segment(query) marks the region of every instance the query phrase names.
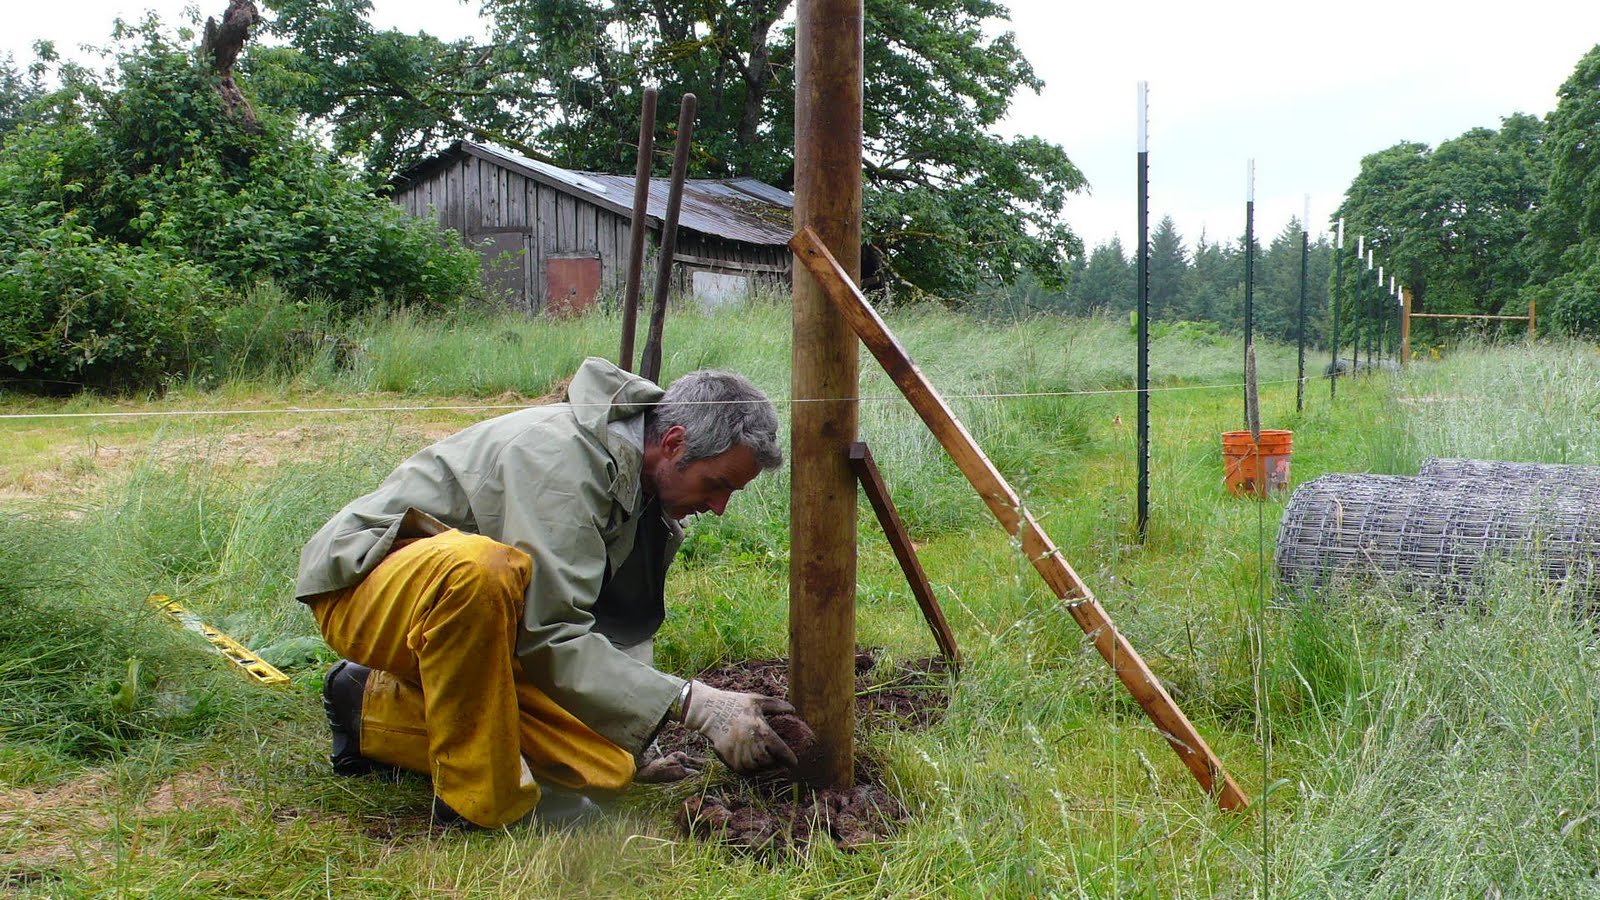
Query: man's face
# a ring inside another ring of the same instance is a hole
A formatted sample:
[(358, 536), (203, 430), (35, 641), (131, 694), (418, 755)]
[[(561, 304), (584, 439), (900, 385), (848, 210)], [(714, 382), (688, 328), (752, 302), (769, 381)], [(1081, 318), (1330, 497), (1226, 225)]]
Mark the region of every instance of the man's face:
[(646, 448), (646, 489), (657, 495), (664, 513), (675, 520), (708, 511), (721, 516), (733, 492), (743, 488), (761, 472), (754, 455), (748, 447), (737, 445), (716, 456), (691, 462), (679, 467), (685, 452), (684, 428), (674, 425), (663, 434), (659, 446)]

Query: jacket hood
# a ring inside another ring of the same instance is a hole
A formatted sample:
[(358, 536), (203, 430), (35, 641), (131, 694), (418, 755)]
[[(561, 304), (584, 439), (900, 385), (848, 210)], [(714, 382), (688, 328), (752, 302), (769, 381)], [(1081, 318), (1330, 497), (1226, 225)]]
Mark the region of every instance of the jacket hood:
[(567, 387), (565, 401), (573, 405), (573, 413), (578, 422), (595, 433), (603, 434), (608, 423), (638, 416), (662, 398), (665, 390), (645, 378), (626, 372), (604, 358), (590, 357), (584, 361)]

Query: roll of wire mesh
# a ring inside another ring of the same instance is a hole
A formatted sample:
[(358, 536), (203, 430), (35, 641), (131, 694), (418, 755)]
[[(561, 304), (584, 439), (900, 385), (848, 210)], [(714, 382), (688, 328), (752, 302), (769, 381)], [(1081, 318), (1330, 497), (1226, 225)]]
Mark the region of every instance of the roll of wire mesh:
[(1576, 580), (1592, 600), (1600, 583), (1600, 483), (1585, 485), (1558, 479), (1343, 474), (1324, 476), (1301, 485), (1290, 499), (1280, 525), (1274, 557), (1279, 576), (1292, 588), (1308, 588), (1347, 578), (1368, 577), (1431, 593), (1458, 593), (1480, 582), (1497, 561), (1521, 561), (1542, 578), (1555, 584)]
[(1578, 487), (1600, 488), (1600, 466), (1517, 462), (1436, 457), (1425, 459), (1418, 473), (1421, 477), (1484, 478), (1499, 481), (1548, 481)]

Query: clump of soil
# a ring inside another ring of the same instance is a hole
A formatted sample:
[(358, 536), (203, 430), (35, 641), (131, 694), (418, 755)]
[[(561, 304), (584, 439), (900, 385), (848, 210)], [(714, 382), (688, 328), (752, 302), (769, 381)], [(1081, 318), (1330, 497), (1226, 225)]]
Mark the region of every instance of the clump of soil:
[[(803, 849), (816, 839), (832, 839), (841, 849), (850, 850), (889, 838), (907, 815), (897, 799), (877, 784), (859, 784), (847, 791), (798, 789), (804, 796), (797, 798), (696, 795), (685, 800), (677, 816), (678, 825), (686, 834), (706, 840), (719, 841), (750, 852), (768, 853)], [(793, 792), (769, 781), (766, 786), (785, 796)]]
[(802, 770), (809, 768), (809, 764), (815, 761), (821, 749), (815, 734), (806, 722), (795, 715), (787, 714), (766, 717), (768, 723), (794, 754)]
[[(780, 773), (729, 786), (725, 793), (702, 793), (686, 799), (675, 818), (684, 834), (760, 854), (802, 850), (814, 840), (831, 839), (842, 849), (851, 850), (892, 837), (907, 814), (898, 800), (882, 785), (880, 772), (869, 761), (857, 758), (855, 786), (848, 790), (814, 790)], [(856, 657), (856, 705), (858, 735), (894, 727), (921, 730), (942, 719), (948, 701), (945, 676), (949, 668), (941, 657), (929, 657), (879, 671), (875, 651), (860, 651)], [(780, 658), (743, 661), (699, 674), (698, 679), (720, 689), (786, 697), (788, 692), (788, 660)], [(703, 759), (712, 754), (708, 743), (697, 733), (672, 723), (657, 738), (662, 753), (681, 751)], [(768, 720), (802, 760), (817, 750), (814, 733), (796, 716), (780, 715)]]

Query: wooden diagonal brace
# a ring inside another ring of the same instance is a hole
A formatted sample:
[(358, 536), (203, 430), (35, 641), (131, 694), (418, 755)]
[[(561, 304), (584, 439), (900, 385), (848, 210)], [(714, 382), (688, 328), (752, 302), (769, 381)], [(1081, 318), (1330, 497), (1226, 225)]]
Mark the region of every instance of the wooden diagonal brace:
[(887, 487), (866, 443), (857, 441), (851, 445), (849, 453), (850, 464), (869, 500), (901, 567), (913, 595), (920, 607), (942, 655), (953, 671), (959, 673), (961, 662), (960, 651), (919, 561), (910, 538), (903, 525), (888, 493)]
[(1115, 627), (1101, 606), (954, 414), (900, 345), (879, 316), (812, 230), (805, 227), (791, 239), (789, 246), (910, 403), (1009, 534), (1017, 537), (1031, 562), (1150, 719), (1206, 791), (1215, 796), (1220, 808), (1232, 810), (1247, 808), (1251, 802), (1230, 777), (1220, 761), (1135, 650)]

